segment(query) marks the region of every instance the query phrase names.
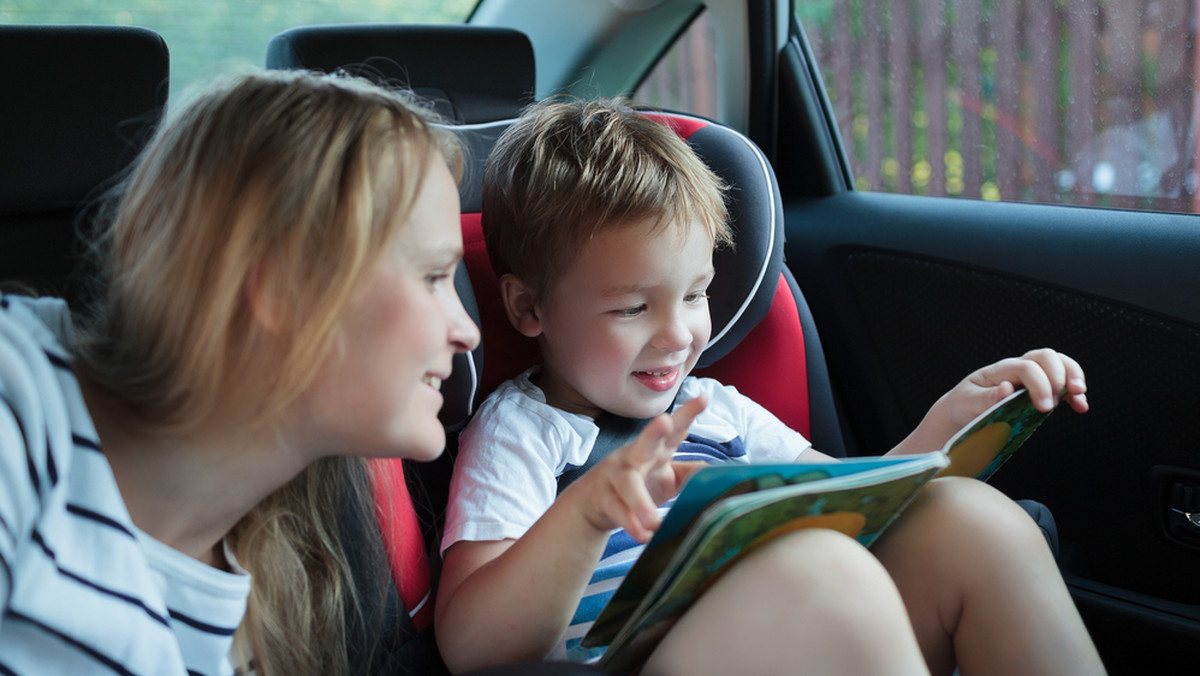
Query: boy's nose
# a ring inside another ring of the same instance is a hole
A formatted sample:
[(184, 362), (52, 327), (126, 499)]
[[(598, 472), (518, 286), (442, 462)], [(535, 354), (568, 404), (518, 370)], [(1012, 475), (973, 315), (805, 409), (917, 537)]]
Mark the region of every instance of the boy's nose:
[(665, 319), (655, 337), (654, 346), (660, 349), (672, 351), (677, 351), (687, 348), (691, 343), (691, 331), (678, 313), (674, 313)]

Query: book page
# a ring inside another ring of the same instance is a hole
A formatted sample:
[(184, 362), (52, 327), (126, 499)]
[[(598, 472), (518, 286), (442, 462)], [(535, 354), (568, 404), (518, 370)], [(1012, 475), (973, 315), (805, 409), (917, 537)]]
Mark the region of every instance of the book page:
[(998, 402), (978, 416), (950, 439), (943, 448), (951, 461), (941, 475), (974, 477), (986, 482), (1011, 456), (1046, 418), (1050, 412), (1037, 411), (1024, 388), (1020, 389)]

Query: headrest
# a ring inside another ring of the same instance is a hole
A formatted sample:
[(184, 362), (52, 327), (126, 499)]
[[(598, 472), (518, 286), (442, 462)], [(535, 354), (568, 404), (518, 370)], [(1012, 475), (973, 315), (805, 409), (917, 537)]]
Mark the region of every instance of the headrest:
[(735, 246), (719, 249), (714, 255), (715, 278), (710, 288), (710, 312), (712, 316), (712, 336), (696, 367), (703, 368), (711, 365), (732, 350), (766, 315), (771, 306), (783, 264), (783, 247), (784, 237), (781, 198), (774, 173), (766, 157), (747, 137), (728, 127), (685, 115), (653, 113), (647, 116), (670, 127), (686, 140), (697, 154), (731, 188), (726, 197)]
[(453, 122), (471, 124), (515, 117), (525, 105), (531, 102), (535, 89), (535, 65), (532, 45), (524, 34), (514, 29), (463, 25), (344, 24), (296, 27), (279, 33), (269, 42), (266, 65), (273, 69), (303, 69), (331, 72), (341, 70), (385, 84), (404, 86), (433, 101), (440, 115)]
[(167, 46), (159, 34), (144, 28), (117, 26), (28, 26), (0, 25), (0, 88), (7, 96), (0, 113), (0, 215), (75, 207), (137, 156), (165, 105), (168, 92), (169, 60)]

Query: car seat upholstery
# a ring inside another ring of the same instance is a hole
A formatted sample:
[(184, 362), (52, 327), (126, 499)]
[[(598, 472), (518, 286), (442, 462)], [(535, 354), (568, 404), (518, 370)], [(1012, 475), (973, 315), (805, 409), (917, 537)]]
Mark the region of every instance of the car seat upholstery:
[(163, 38), (149, 29), (119, 26), (40, 26), (0, 25), (0, 87), (8, 96), (0, 111), (0, 200), (0, 282), (19, 283), (22, 291), (63, 296), (77, 309), (82, 288), (68, 282), (77, 268), (81, 251), (74, 232), (77, 219), (143, 147), (166, 105), (170, 57)]
[(458, 126), (514, 118), (533, 97), (534, 56), (528, 37), (516, 30), (477, 26), (449, 25), (344, 24), (290, 28), (276, 35), (268, 44), (267, 68), (300, 68), (325, 72), (343, 71), (382, 83), (407, 87), (429, 100), (440, 115)]

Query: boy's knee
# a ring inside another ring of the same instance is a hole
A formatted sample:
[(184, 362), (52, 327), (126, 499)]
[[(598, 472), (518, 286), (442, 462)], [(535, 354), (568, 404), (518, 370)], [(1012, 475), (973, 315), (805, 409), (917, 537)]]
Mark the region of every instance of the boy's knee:
[(914, 517), (934, 522), (922, 526), (927, 532), (939, 534), (944, 538), (956, 540), (963, 545), (976, 535), (986, 540), (1012, 544), (1027, 541), (1031, 544), (1045, 543), (1045, 539), (1036, 523), (1024, 509), (1000, 491), (985, 483), (972, 479), (957, 477), (942, 477), (930, 483), (914, 507)]
[(868, 550), (852, 538), (833, 530), (816, 528), (802, 530), (775, 538), (759, 546), (737, 565), (751, 578), (762, 581), (766, 587), (778, 593), (782, 590), (792, 590), (807, 595), (813, 588), (852, 587), (870, 588), (879, 585), (890, 585), (890, 580), (885, 569)]

